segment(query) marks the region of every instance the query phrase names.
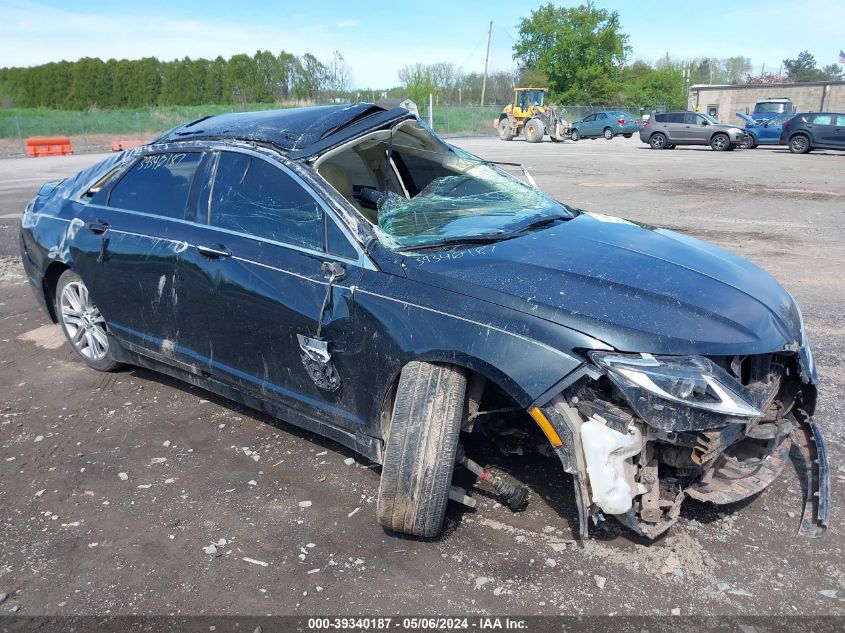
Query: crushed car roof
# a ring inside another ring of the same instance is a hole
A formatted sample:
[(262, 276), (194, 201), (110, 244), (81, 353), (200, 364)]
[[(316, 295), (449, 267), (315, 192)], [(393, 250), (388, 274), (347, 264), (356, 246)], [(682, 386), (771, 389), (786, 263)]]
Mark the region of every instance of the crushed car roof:
[[(340, 130), (365, 119), (395, 118), (400, 109), (388, 110), (369, 103), (360, 103), (299, 108), (295, 108), (215, 115), (202, 118), (169, 130), (151, 142), (157, 143), (201, 139), (235, 138), (269, 143), (285, 151), (300, 151), (318, 143)], [(409, 114), (403, 108), (400, 113)]]

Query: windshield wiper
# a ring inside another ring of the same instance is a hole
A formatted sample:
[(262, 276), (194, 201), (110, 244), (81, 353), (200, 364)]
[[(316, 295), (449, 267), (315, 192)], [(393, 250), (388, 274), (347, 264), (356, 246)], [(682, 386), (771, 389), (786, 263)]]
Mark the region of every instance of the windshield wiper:
[(573, 216), (558, 214), (539, 218), (526, 224), (521, 225), (503, 235), (510, 237), (515, 237), (519, 235), (554, 223), (558, 221), (569, 221)]
[(427, 243), (402, 247), (396, 250), (400, 252), (423, 250), (441, 247), (480, 244), (488, 244), (510, 239), (517, 236), (516, 234), (506, 233), (498, 233), (494, 234), (484, 234), (465, 236), (458, 236)]
[(399, 252), (421, 250), (447, 246), (481, 244), (486, 244), (508, 240), (521, 236), (525, 233), (558, 221), (570, 220), (573, 216), (557, 214), (540, 218), (518, 227), (511, 231), (498, 233), (492, 233), (464, 236), (457, 236), (424, 244), (408, 246), (397, 249)]

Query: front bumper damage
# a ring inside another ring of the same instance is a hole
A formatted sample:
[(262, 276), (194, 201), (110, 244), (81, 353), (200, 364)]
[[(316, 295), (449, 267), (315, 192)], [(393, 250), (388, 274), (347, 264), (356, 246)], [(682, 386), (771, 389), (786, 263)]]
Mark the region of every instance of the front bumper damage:
[(805, 371), (803, 354), (785, 353), (715, 359), (756, 395), (760, 416), (741, 418), (675, 409), (675, 416), (667, 416), (664, 407), (651, 420), (636, 413), (643, 413), (641, 401), (635, 408), (597, 365), (585, 364), (568, 382), (563, 390), (539, 408), (563, 443), (555, 448), (565, 471), (573, 476), (581, 539), (587, 539), (589, 522), (599, 523), (608, 514), (640, 535), (655, 539), (677, 522), (683, 502), (687, 497), (719, 505), (734, 503), (759, 493), (780, 475), (794, 445), (802, 459), (806, 474), (802, 482), (805, 502), (799, 533), (808, 537), (820, 537), (828, 526), (830, 510), (830, 479), (828, 458), (822, 433), (812, 417), (816, 393), (814, 371)]

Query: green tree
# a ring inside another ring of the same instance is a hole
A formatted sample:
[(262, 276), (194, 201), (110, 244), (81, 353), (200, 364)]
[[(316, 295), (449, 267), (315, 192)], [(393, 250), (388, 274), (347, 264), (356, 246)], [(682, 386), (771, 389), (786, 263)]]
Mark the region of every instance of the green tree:
[(405, 95), (420, 107), (427, 106), (429, 99), (429, 95), (436, 96), (437, 91), (437, 87), (431, 67), (419, 63), (412, 65), (406, 66), (398, 70), (398, 76), (405, 91)]
[(600, 103), (609, 101), (618, 90), (619, 71), (630, 51), (628, 36), (622, 33), (618, 13), (597, 8), (590, 2), (572, 8), (556, 7), (551, 3), (540, 7), (520, 22), (517, 42), (514, 47), (514, 57), (523, 68), (537, 69), (548, 77), (553, 97), (566, 103)]
[(783, 60), (784, 67), (789, 80), (795, 82), (818, 81), (831, 81), (842, 80), (845, 73), (837, 64), (831, 64), (819, 69), (813, 55), (806, 50), (804, 50), (793, 59), (787, 59)]
[(658, 69), (645, 62), (637, 61), (623, 69), (621, 75), (622, 88), (618, 100), (619, 104), (625, 104), (634, 105), (648, 109), (659, 106), (665, 106), (671, 109), (687, 108), (688, 97), (683, 65), (674, 62), (662, 63)]

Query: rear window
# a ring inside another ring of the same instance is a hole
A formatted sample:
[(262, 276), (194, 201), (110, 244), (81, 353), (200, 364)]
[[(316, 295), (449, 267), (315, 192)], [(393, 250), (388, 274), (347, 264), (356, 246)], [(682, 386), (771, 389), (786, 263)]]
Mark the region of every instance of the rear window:
[(164, 153), (145, 156), (114, 186), (109, 197), (109, 206), (121, 209), (143, 212), (170, 218), (184, 218), (186, 204), (192, 180), (203, 153), (197, 152), (190, 153)]
[(667, 122), (667, 114), (663, 113), (659, 114), (655, 114), (653, 118), (654, 118), (655, 121), (663, 123), (663, 122)]

